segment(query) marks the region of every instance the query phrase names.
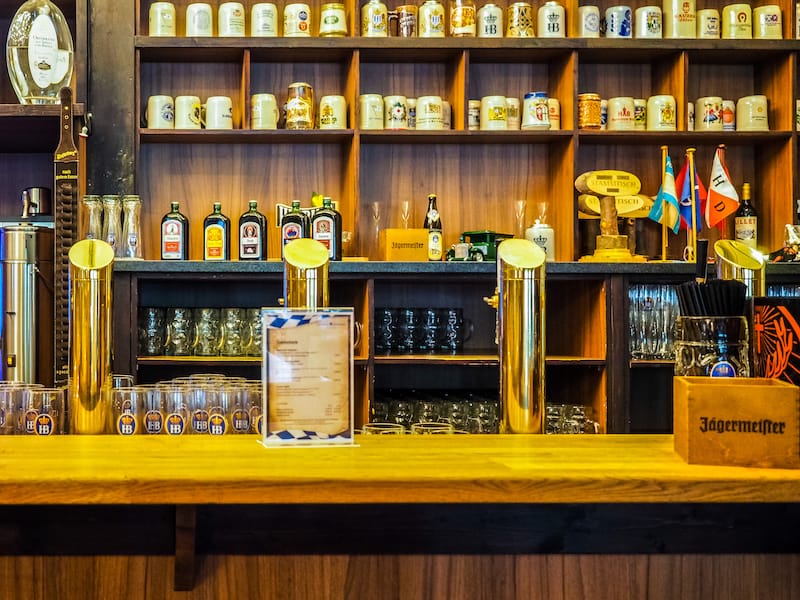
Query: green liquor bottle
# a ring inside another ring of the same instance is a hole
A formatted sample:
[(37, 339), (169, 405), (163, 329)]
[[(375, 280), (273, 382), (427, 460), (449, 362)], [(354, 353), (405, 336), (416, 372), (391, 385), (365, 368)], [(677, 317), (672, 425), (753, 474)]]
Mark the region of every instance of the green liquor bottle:
[(310, 236), (310, 224), (308, 216), (300, 209), (300, 200), (292, 200), (292, 210), (284, 215), (281, 221), (282, 247), (288, 243), (296, 239), (305, 238)]
[(254, 200), (249, 200), (249, 210), (240, 216), (238, 225), (239, 235), (239, 260), (267, 260), (267, 217), (257, 210), (257, 202)]
[(333, 208), (331, 198), (323, 197), (323, 208), (315, 212), (311, 220), (311, 232), (312, 238), (320, 242), (327, 247), (330, 260), (338, 261), (342, 260), (342, 221), (341, 214)]

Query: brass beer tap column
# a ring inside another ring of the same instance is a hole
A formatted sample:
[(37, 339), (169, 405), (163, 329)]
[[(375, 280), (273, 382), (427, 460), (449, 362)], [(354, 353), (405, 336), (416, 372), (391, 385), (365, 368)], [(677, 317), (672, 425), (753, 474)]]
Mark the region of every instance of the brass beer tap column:
[(102, 240), (87, 239), (74, 244), (69, 251), (69, 397), (70, 433), (83, 434), (106, 434), (110, 411), (112, 341), (112, 298), (111, 289), (114, 249)]
[(545, 252), (535, 243), (521, 239), (508, 239), (499, 244), (497, 252), (498, 294), (498, 335), (500, 366), (500, 397), (502, 412), (501, 433), (544, 433), (545, 412)]

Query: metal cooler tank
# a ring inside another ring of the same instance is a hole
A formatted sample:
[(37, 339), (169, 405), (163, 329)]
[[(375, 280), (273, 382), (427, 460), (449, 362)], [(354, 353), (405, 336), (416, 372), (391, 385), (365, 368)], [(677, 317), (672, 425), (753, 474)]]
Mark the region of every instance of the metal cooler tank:
[(3, 226), (0, 230), (0, 262), (2, 266), (2, 278), (0, 282), (0, 309), (2, 313), (0, 336), (2, 343), (2, 364), (0, 371), (3, 380), (21, 381), (52, 386), (54, 381), (54, 306), (53, 302), (54, 232), (51, 228), (21, 224)]

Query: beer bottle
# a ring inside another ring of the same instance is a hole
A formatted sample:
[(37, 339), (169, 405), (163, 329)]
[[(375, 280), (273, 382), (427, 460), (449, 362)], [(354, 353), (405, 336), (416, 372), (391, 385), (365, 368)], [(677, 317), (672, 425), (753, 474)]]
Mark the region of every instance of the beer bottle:
[(437, 196), (434, 194), (429, 194), (428, 199), (428, 207), (425, 217), (423, 227), (428, 230), (428, 261), (441, 261), (443, 254), (443, 244), (442, 225), (440, 215), (437, 206)]
[(213, 202), (213, 212), (206, 217), (204, 221), (203, 235), (204, 243), (204, 260), (215, 261), (230, 260), (230, 221), (228, 217), (221, 213), (221, 202)]
[(758, 216), (756, 211), (751, 202), (751, 192), (749, 183), (744, 183), (742, 190), (742, 200), (738, 209), (734, 216), (734, 239), (743, 243), (753, 248), (757, 247), (757, 234)]
[(313, 216), (311, 220), (311, 234), (312, 238), (320, 242), (327, 247), (330, 260), (338, 261), (342, 260), (342, 221), (341, 214), (333, 208), (331, 198), (323, 197), (323, 208), (317, 211)]
[(179, 202), (174, 201), (170, 203), (170, 211), (162, 217), (161, 226), (161, 260), (187, 260), (189, 255), (189, 222), (186, 216), (181, 213), (179, 209)]
[(300, 209), (300, 200), (292, 200), (292, 210), (284, 215), (281, 222), (282, 247), (292, 240), (309, 237), (310, 229), (310, 224), (308, 216)]
[(257, 210), (257, 201), (249, 200), (249, 210), (240, 216), (238, 224), (239, 236), (239, 260), (267, 260), (267, 217)]

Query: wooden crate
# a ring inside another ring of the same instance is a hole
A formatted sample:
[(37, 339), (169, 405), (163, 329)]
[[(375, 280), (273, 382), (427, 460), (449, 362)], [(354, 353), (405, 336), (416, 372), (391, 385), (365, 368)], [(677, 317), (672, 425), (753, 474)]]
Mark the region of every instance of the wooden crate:
[(674, 446), (677, 453), (690, 464), (729, 465), (753, 467), (800, 468), (800, 387), (774, 379), (746, 378), (674, 377)]
[(386, 261), (406, 261), (411, 262), (428, 260), (428, 229), (382, 229), (380, 233), (380, 251), (382, 259)]

